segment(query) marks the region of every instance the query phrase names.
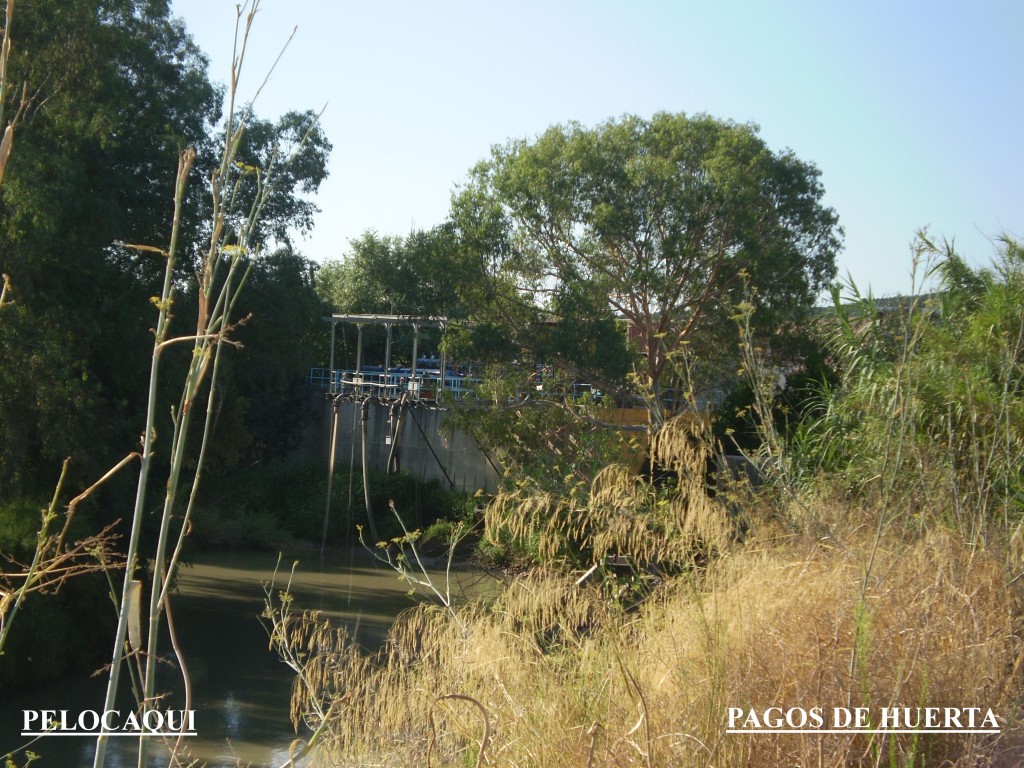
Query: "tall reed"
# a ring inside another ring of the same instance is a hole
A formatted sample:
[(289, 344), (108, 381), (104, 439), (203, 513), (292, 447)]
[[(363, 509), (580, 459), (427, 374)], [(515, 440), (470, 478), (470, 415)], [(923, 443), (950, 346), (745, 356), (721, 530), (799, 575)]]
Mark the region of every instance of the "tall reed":
[[(273, 191), (276, 169), (284, 159), (274, 154), (267, 168), (258, 168), (239, 160), (239, 149), (252, 112), (252, 103), (240, 110), (236, 103), (238, 85), (252, 25), (259, 8), (258, 0), (238, 8), (224, 144), (220, 161), (209, 182), (212, 205), (209, 243), (196, 275), (197, 323), (194, 332), (173, 336), (171, 326), (177, 291), (177, 267), (183, 234), (181, 216), (195, 152), (191, 147), (180, 154), (174, 197), (175, 206), (170, 241), (166, 249), (145, 245), (126, 246), (164, 259), (164, 281), (161, 296), (154, 300), (158, 313), (150, 372), (146, 424), (142, 439), (141, 464), (128, 547), (128, 563), (120, 598), (120, 607), (104, 709), (114, 708), (122, 666), (128, 658), (133, 662), (142, 714), (158, 706), (162, 697), (155, 687), (161, 626), (166, 626), (185, 690), (184, 709), (191, 707), (191, 686), (185, 661), (177, 644), (169, 591), (191, 522), (213, 426), (219, 366), (224, 348), (235, 344), (233, 333), (243, 321), (235, 315), (235, 305), (248, 275), (251, 259), (258, 257), (257, 226), (264, 207)], [(168, 450), (168, 473), (155, 549), (147, 555), (152, 577), (146, 616), (133, 615), (133, 582), (139, 578), (140, 537), (156, 443), (156, 404), (164, 354), (176, 345), (191, 346), (191, 354), (181, 387), (180, 400), (170, 413), (173, 427)], [(191, 470), (186, 472), (186, 460), (195, 411), (202, 406), (204, 398), (206, 409), (197, 455), (190, 460)], [(130, 623), (147, 627), (144, 650), (125, 643)], [(94, 765), (98, 768), (106, 764), (108, 735), (98, 736)], [(146, 765), (149, 739), (140, 739), (138, 765)], [(172, 760), (183, 760), (181, 736), (172, 747)], [(251, 202), (243, 208), (247, 191)]]
[[(293, 716), (317, 730), (321, 765), (407, 765), (421, 762), (586, 768), (601, 766), (961, 766), (1017, 764), (1021, 751), (1022, 649), (1020, 575), (1024, 401), (1024, 264), (1021, 247), (1007, 241), (994, 269), (972, 272), (947, 248), (922, 237), (914, 250), (919, 279), (941, 278), (942, 292), (887, 304), (865, 297), (825, 321), (832, 333), (829, 350), (842, 376), (790, 435), (773, 432), (764, 454), (773, 483), (766, 493), (743, 496), (745, 537), (736, 537), (736, 522), (703, 485), (708, 451), (697, 423), (678, 421), (651, 438), (650, 450), (662, 472), (640, 474), (620, 465), (608, 465), (588, 483), (573, 483), (562, 493), (525, 482), (499, 495), (487, 510), (487, 535), (498, 541), (517, 540), (531, 547), (539, 566), (510, 580), (498, 600), (441, 608), (427, 603), (401, 616), (380, 652), (367, 655), (315, 614), (302, 614), (290, 603), (277, 615), (273, 645), (302, 671), (293, 695)], [(829, 733), (727, 733), (730, 708), (763, 713), (768, 707), (799, 710), (866, 707), (875, 726), (882, 708), (977, 707), (994, 710), (999, 734)], [(581, 579), (583, 569), (620, 553), (647, 563), (672, 563), (647, 590), (621, 600), (622, 578)], [(773, 391), (765, 386), (754, 416), (771, 417)], [(754, 353), (743, 362), (755, 376), (771, 372)]]

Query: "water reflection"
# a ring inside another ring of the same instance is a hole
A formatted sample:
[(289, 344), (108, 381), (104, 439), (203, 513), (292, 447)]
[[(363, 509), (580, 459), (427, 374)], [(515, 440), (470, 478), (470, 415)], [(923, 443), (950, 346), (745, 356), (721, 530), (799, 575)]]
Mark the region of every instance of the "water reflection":
[[(191, 757), (214, 768), (242, 765), (280, 765), (287, 762), (289, 746), (296, 737), (289, 719), (289, 700), (293, 673), (269, 651), (267, 634), (259, 619), (264, 603), (263, 585), (274, 579), (278, 558), (271, 553), (199, 553), (178, 578), (178, 592), (173, 602), (176, 625), (192, 683), (198, 736), (187, 740)], [(293, 574), (291, 560), (283, 562), (275, 577), (278, 590), (290, 580), (296, 609), (318, 609), (334, 621), (345, 623), (358, 641), (367, 648), (377, 648), (397, 614), (415, 604), (406, 585), (389, 569), (377, 567), (364, 552), (343, 552), (321, 566), (317, 555), (302, 559)], [(82, 674), (0, 701), (0, 754), (26, 742), (20, 735), (23, 709), (102, 709), (105, 681)], [(47, 737), (32, 747), (41, 757), (32, 768), (59, 768), (91, 764), (94, 745), (91, 739)], [(109, 766), (135, 765), (135, 744), (113, 738)], [(167, 765), (167, 748), (155, 744), (152, 766)], [(173, 690), (164, 708), (184, 708), (182, 691)], [(164, 686), (172, 686), (176, 678), (169, 666), (163, 670)], [(125, 700), (122, 709), (132, 708)]]

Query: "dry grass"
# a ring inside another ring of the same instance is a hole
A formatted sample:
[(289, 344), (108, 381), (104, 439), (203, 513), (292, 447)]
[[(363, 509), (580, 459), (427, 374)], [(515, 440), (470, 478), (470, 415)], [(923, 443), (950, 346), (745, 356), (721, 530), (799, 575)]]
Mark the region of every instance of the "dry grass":
[(861, 707), (986, 706), (1005, 717), (1015, 716), (1006, 693), (1020, 685), (1008, 676), (1018, 653), (1015, 612), (997, 560), (965, 548), (953, 536), (937, 533), (909, 546), (893, 541), (876, 556), (874, 572), (865, 589), (862, 579), (869, 544), (844, 549), (816, 547), (804, 552), (745, 553), (723, 562), (711, 576), (710, 590), (687, 605), (680, 596), (665, 601), (657, 620), (652, 613), (644, 632), (642, 661), (652, 693), (668, 712), (701, 713), (700, 719), (684, 714), (665, 728), (668, 734), (692, 734), (717, 747), (713, 765), (906, 765), (975, 764), (978, 756), (997, 748), (965, 737), (941, 736), (924, 743), (909, 735), (886, 737), (885, 743), (867, 736), (723, 736), (721, 718), (726, 706), (763, 709), (767, 707)]
[[(652, 454), (671, 479), (660, 487), (617, 466), (606, 467), (589, 485), (558, 496), (522, 490), (499, 497), (488, 511), (488, 532), (534, 541), (542, 560), (564, 564), (562, 571), (536, 569), (512, 582), (495, 602), (446, 609), (426, 604), (401, 616), (382, 651), (369, 658), (317, 617), (274, 614), (277, 648), (300, 673), (293, 700), (293, 715), (317, 730), (318, 757), (325, 766), (477, 765), (555, 768), (690, 766), (969, 766), (1017, 764), (1021, 694), (1020, 612), (1003, 555), (942, 524), (941, 509), (926, 521), (915, 515), (885, 516), (879, 508), (802, 498), (788, 509), (768, 500), (745, 504), (752, 533), (738, 545), (726, 509), (704, 495), (705, 447), (691, 426), (678, 422), (654, 437)], [(834, 707), (867, 707), (876, 726), (882, 707), (992, 707), (1003, 730), (1002, 735), (727, 734), (729, 709), (818, 708), (828, 717)], [(599, 563), (606, 555), (626, 554), (638, 562), (673, 564), (676, 575), (639, 603), (619, 600), (621, 577), (583, 581), (563, 568), (569, 551)]]
[[(676, 580), (634, 611), (617, 608), (598, 587), (579, 588), (565, 575), (536, 574), (517, 580), (492, 606), (466, 606), (457, 619), (429, 605), (403, 615), (382, 652), (370, 660), (326, 628), (289, 633), (314, 658), (306, 683), (296, 684), (295, 710), (316, 723), (315, 711), (336, 700), (319, 756), (329, 765), (411, 765), (431, 754), (433, 765), (589, 766), (971, 765), (1010, 764), (1020, 694), (1018, 616), (1001, 562), (986, 551), (969, 549), (953, 534), (937, 531), (907, 544), (895, 536), (882, 539), (866, 584), (863, 577), (874, 539), (853, 535), (831, 546), (806, 539), (753, 543), (724, 557), (700, 575)], [(952, 736), (727, 735), (727, 707), (846, 707), (991, 706), (1005, 731), (1002, 737)], [(486, 711), (490, 738), (481, 759), (479, 748), (485, 727), (475, 703)], [(469, 698), (438, 700), (447, 693)]]
[[(705, 495), (706, 448), (699, 425), (673, 421), (651, 439), (650, 454), (659, 482), (613, 464), (586, 483), (568, 476), (564, 492), (546, 492), (526, 478), (487, 509), (487, 534), (494, 542), (511, 542), (562, 571), (535, 571), (511, 584), (495, 602), (448, 610), (424, 606), (401, 617), (382, 652), (369, 659), (327, 627), (303, 618), (309, 630), (281, 632), (279, 646), (286, 656), (301, 646), (310, 659), (295, 666), (316, 672), (296, 688), (295, 711), (315, 728), (326, 720), (319, 757), (325, 765), (478, 765), (550, 768), (748, 766), (949, 766), (1010, 766), (1024, 764), (1020, 575), (1024, 569), (1020, 473), (1021, 461), (1021, 248), (1013, 246), (1000, 281), (991, 279), (976, 308), (944, 330), (912, 306), (897, 334), (847, 335), (845, 393), (801, 436), (795, 462), (765, 424), (771, 487), (760, 499), (740, 492), (731, 502), (742, 509), (747, 540), (737, 544), (735, 517)], [(877, 728), (884, 708), (980, 708), (997, 716), (1000, 734), (728, 733), (729, 710), (820, 709), (829, 728), (834, 708), (864, 708)], [(621, 600), (616, 577), (581, 581), (566, 569), (600, 563), (611, 554), (676, 575), (638, 603)]]
[(490, 503), (486, 517), (486, 536), (495, 543), (517, 541), (533, 548), (540, 563), (599, 562), (610, 556), (626, 556), (638, 562), (670, 568), (686, 566), (728, 546), (735, 533), (725, 506), (708, 498), (705, 485), (710, 450), (703, 426), (684, 417), (669, 422), (654, 436), (651, 455), (664, 474), (660, 485), (622, 464), (612, 464), (599, 471), (588, 486), (574, 486), (561, 493), (544, 492), (528, 484), (500, 494)]

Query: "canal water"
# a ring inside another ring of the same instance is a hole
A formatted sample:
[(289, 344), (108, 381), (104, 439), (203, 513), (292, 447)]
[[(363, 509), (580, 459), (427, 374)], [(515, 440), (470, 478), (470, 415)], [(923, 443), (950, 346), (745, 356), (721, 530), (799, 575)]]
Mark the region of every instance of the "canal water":
[[(192, 680), (197, 737), (186, 739), (192, 758), (212, 768), (243, 766), (279, 766), (287, 762), (289, 746), (297, 736), (289, 720), (289, 704), (293, 674), (268, 647), (268, 635), (259, 618), (264, 608), (264, 584), (271, 583), (278, 563), (277, 555), (270, 553), (198, 553), (190, 566), (182, 569), (173, 603), (179, 638)], [(291, 585), (295, 610), (318, 609), (335, 622), (345, 624), (365, 648), (378, 648), (397, 614), (415, 604), (407, 585), (392, 570), (373, 561), (364, 551), (335, 554), (322, 568), (317, 554), (299, 560)], [(0, 755), (28, 741), (20, 736), (24, 709), (102, 710), (105, 679), (81, 673), (0, 701)], [(63, 768), (92, 765), (94, 739), (46, 736), (30, 748), (40, 756), (32, 768)], [(110, 768), (134, 766), (137, 740), (112, 738)], [(293, 560), (282, 560), (276, 577), (279, 590), (286, 584)], [(168, 765), (167, 751), (154, 740), (152, 765)], [(182, 700), (173, 695), (166, 708), (183, 708)], [(132, 709), (127, 700), (121, 709)]]

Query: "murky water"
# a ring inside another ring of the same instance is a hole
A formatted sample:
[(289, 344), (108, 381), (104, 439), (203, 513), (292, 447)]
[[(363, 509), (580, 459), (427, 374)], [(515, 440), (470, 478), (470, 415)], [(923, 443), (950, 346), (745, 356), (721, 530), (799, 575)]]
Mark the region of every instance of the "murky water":
[[(268, 553), (200, 553), (179, 578), (179, 591), (173, 602), (179, 637), (192, 679), (197, 737), (186, 740), (192, 757), (213, 768), (241, 765), (265, 766), (286, 764), (290, 743), (297, 737), (289, 721), (289, 700), (293, 673), (268, 649), (268, 637), (259, 619), (264, 603), (263, 585), (272, 581), (278, 556)], [(376, 564), (363, 552), (344, 553), (331, 558), (322, 569), (317, 555), (300, 559), (291, 584), (296, 609), (318, 609), (337, 622), (344, 622), (363, 645), (371, 649), (380, 643), (397, 614), (415, 604), (408, 594), (409, 586), (399, 580), (394, 572)], [(82, 673), (0, 702), (0, 754), (27, 741), (20, 736), (24, 709), (102, 710), (105, 681)], [(30, 748), (41, 756), (32, 768), (62, 768), (91, 765), (95, 741), (86, 738), (46, 736)], [(112, 739), (110, 768), (135, 765), (137, 739)], [(167, 750), (154, 742), (152, 765), (167, 765)], [(293, 561), (282, 561), (276, 584), (283, 588)], [(180, 698), (170, 700), (168, 708), (183, 708)]]

